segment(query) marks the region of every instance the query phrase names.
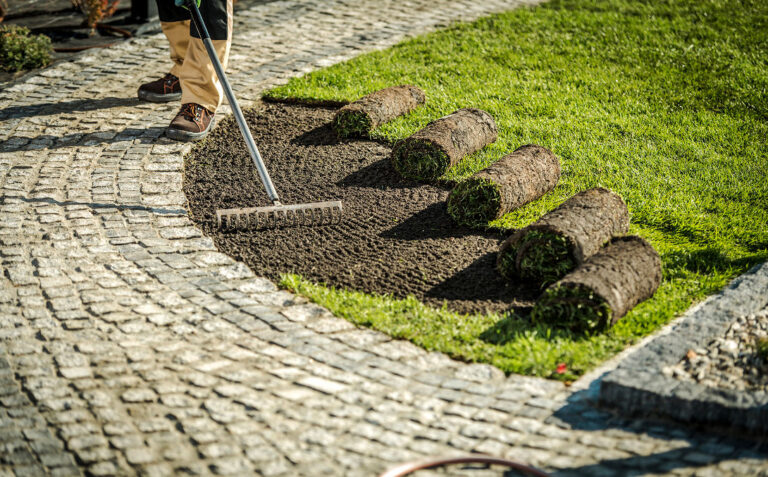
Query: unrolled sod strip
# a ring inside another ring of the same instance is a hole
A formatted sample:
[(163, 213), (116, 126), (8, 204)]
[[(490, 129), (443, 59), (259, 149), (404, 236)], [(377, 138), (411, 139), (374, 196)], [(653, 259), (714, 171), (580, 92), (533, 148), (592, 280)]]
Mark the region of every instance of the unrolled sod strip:
[(516, 232), (501, 245), (497, 260), (497, 268), (502, 275), (510, 280), (519, 278), (533, 281), (541, 285), (547, 285), (558, 280), (570, 272), (599, 250), (612, 237), (626, 234), (629, 226), (629, 213), (626, 205), (620, 196), (606, 188), (594, 188), (576, 194), (555, 209), (549, 212), (534, 223)]
[(662, 275), (660, 257), (654, 248), (645, 240), (636, 236), (616, 237), (607, 245), (581, 265), (573, 272), (547, 288), (536, 304), (531, 315), (534, 320), (570, 329), (577, 332), (592, 331), (601, 331), (614, 324), (639, 303), (651, 297), (660, 285)]
[(448, 198), (447, 207), (448, 212), (458, 224), (470, 226), (482, 226), (540, 197), (555, 188), (562, 170), (558, 159), (549, 149), (535, 145), (524, 145), (455, 187)]
[(394, 167), (403, 177), (420, 180), (434, 180), (441, 176), (465, 157), (494, 142), (497, 138), (497, 127), (492, 117), (487, 112), (477, 109), (468, 108), (458, 110), (429, 124), (411, 136), (397, 143), (393, 149), (392, 159)]
[(338, 136), (342, 137), (363, 136), (369, 136), (371, 131), (388, 122), (408, 112), (425, 103), (426, 96), (424, 92), (416, 86), (408, 85), (401, 85), (387, 88), (373, 92), (343, 107), (338, 111), (333, 120), (333, 126)]

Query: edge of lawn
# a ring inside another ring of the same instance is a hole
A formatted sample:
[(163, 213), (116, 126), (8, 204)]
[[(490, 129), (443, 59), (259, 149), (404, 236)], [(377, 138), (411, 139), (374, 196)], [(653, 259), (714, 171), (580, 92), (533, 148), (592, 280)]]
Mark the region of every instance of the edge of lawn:
[[(664, 259), (663, 280), (655, 295), (632, 310), (611, 329), (601, 334), (575, 336), (566, 331), (531, 323), (527, 316), (514, 313), (479, 315), (461, 315), (442, 308), (429, 307), (413, 297), (400, 299), (317, 284), (296, 275), (283, 275), (280, 286), (307, 298), (355, 324), (376, 329), (396, 338), (407, 339), (428, 350), (442, 352), (460, 360), (493, 364), (505, 372), (531, 375), (568, 381), (575, 379), (632, 344), (656, 331), (695, 304), (720, 290), (736, 277), (768, 259), (768, 251), (746, 245), (733, 253), (690, 240), (684, 233), (674, 235), (653, 223), (631, 223), (630, 233), (639, 235), (650, 241)], [(318, 76), (339, 74), (335, 67), (351, 64), (363, 57), (383, 55), (394, 48), (403, 48), (414, 42), (434, 40), (434, 36), (505, 14), (497, 14), (469, 23), (461, 23), (443, 30), (414, 37), (385, 50), (375, 51), (289, 81), (287, 85), (279, 86), (264, 93), (265, 101), (327, 106), (339, 106), (380, 86), (369, 84), (329, 91), (317, 96), (301, 96), (299, 83), (306, 80), (322, 83)], [(470, 156), (463, 168), (447, 175), (446, 180), (459, 180), (500, 157), (503, 151), (491, 149)], [(512, 230), (537, 220), (543, 207), (530, 204), (515, 212), (515, 217), (492, 222), (493, 226)], [(401, 120), (374, 133), (372, 138), (391, 144), (412, 132)], [(551, 204), (560, 203), (578, 191), (569, 185), (559, 185), (546, 201)], [(567, 365), (564, 374), (556, 371), (562, 362)]]

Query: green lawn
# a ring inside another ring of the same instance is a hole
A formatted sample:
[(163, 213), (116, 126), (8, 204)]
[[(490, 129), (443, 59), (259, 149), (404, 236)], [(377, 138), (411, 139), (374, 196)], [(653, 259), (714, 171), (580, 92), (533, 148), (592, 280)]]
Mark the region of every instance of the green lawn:
[[(291, 275), (282, 282), (346, 318), (463, 359), (493, 363), (508, 372), (572, 379), (664, 324), (753, 265), (768, 260), (768, 2), (761, 0), (554, 0), (538, 7), (519, 9), (409, 40), (385, 51), (374, 52), (294, 80), (267, 93), (267, 97), (349, 101), (379, 88), (408, 82), (426, 90), (427, 106), (378, 130), (376, 136), (391, 142), (410, 135), (431, 120), (463, 107), (480, 107), (493, 115), (499, 127), (499, 141), (471, 157), (444, 178), (458, 181), (520, 146), (531, 142), (550, 148), (562, 159), (563, 173), (556, 191), (503, 218), (493, 225), (521, 228), (577, 192), (600, 184), (622, 194), (632, 213), (631, 232), (647, 238), (661, 254), (665, 278), (655, 297), (637, 307), (606, 334), (582, 337), (531, 325), (525, 316), (461, 316), (442, 310), (433, 310), (413, 300), (396, 300), (318, 286)], [(570, 371), (556, 376), (554, 369), (563, 361)]]

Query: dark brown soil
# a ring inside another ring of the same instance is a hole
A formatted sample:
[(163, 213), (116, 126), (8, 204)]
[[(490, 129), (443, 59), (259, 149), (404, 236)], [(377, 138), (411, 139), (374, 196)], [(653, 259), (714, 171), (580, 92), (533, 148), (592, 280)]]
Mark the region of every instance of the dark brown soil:
[(284, 204), (341, 199), (344, 205), (344, 218), (340, 225), (288, 228), (274, 230), (225, 232), (215, 229), (215, 209), (269, 205), (237, 128), (230, 117), (220, 123), (205, 142), (196, 148), (187, 158), (184, 188), (193, 218), (214, 241), (222, 252), (245, 262), (258, 274), (277, 279), (281, 273), (298, 273), (310, 280), (330, 285), (402, 298), (410, 294), (427, 303), (440, 306), (444, 301), (450, 309), (461, 312), (503, 311), (515, 306), (529, 306), (536, 295), (536, 290), (516, 284), (508, 284), (495, 271), (496, 252), (503, 237), (493, 233), (483, 233), (456, 226), (444, 210), (448, 189), (403, 179), (391, 167), (389, 146), (370, 141), (339, 141), (331, 127), (335, 109), (282, 104), (265, 104), (245, 114)]

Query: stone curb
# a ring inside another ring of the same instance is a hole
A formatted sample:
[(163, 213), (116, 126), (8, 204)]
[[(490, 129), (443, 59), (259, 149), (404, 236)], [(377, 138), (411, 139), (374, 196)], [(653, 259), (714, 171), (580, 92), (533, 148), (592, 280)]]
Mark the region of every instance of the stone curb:
[(604, 377), (600, 385), (599, 398), (601, 404), (634, 415), (661, 415), (688, 423), (738, 428), (765, 435), (768, 431), (768, 393), (761, 391), (748, 392), (713, 388), (690, 382), (684, 382), (662, 374), (664, 368), (678, 363), (684, 356), (687, 350), (704, 347), (712, 340), (723, 335), (728, 326), (737, 318), (760, 310), (768, 304), (768, 262), (754, 267), (748, 272), (737, 278), (722, 291), (688, 312), (664, 333), (657, 336), (650, 343), (631, 354), (615, 370)]

